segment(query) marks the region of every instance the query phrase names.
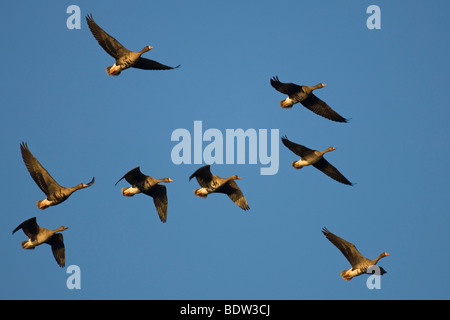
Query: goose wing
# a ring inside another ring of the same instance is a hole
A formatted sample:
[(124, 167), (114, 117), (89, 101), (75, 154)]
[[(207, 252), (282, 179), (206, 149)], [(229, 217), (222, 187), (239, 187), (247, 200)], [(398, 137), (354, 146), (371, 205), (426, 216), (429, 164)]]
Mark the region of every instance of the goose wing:
[(166, 186), (157, 184), (148, 190), (144, 192), (147, 195), (151, 196), (153, 199), (154, 204), (160, 218), (161, 222), (166, 222), (167, 218), (168, 199), (167, 194)]
[(117, 59), (122, 56), (130, 52), (129, 50), (124, 47), (113, 37), (104, 31), (101, 27), (97, 25), (93, 18), (91, 14), (86, 16), (86, 20), (89, 27), (94, 37), (105, 51), (114, 58)]
[(61, 189), (61, 187), (33, 155), (24, 141), (20, 146), (23, 160), (31, 176), (40, 189), (47, 195), (48, 195), (56, 191)]
[(289, 140), (288, 139), (286, 136), (283, 136), (282, 139), (282, 143), (289, 149), (298, 156), (303, 157), (309, 154), (314, 152), (315, 151), (311, 149), (302, 145), (295, 143)]
[(245, 210), (249, 210), (250, 208), (245, 197), (244, 197), (243, 193), (234, 180), (231, 180), (224, 184), (219, 188), (215, 191), (217, 192), (224, 193), (228, 195), (228, 197), (242, 209)]
[(343, 175), (332, 165), (324, 158), (322, 157), (320, 160), (313, 164), (313, 166), (321, 171), (333, 179), (341, 183), (348, 185), (354, 185)]
[(307, 97), (307, 98), (302, 101), (301, 102), (302, 105), (311, 111), (323, 117), (333, 121), (340, 122), (347, 122), (347, 119), (346, 119), (340, 115), (335, 111), (326, 103), (322, 100), (320, 99), (312, 93)]
[(276, 89), (276, 90), (289, 96), (290, 95), (294, 94), (302, 90), (302, 86), (292, 83), (286, 83), (280, 82), (277, 76), (276, 76), (271, 79), (271, 83), (272, 87)]
[(132, 67), (135, 68), (146, 70), (166, 70), (175, 69), (179, 67), (180, 65), (173, 67), (165, 65), (153, 60), (145, 58), (140, 57)]
[(36, 217), (33, 217), (23, 222), (13, 230), (13, 234), (19, 230), (22, 229), (26, 236), (30, 238), (31, 239), (35, 237), (39, 232), (39, 228), (40, 228), (36, 221)]
[(189, 178), (190, 181), (194, 176), (196, 178), (198, 182), (201, 187), (209, 187), (213, 179), (213, 176), (210, 170), (210, 165), (206, 165), (196, 170)]
[(140, 167), (139, 166), (135, 168), (126, 173), (123, 177), (118, 180), (115, 184), (116, 185), (123, 179), (125, 178), (126, 181), (132, 185), (136, 185), (136, 184), (145, 180), (148, 176), (144, 175), (140, 170)]
[(60, 267), (64, 267), (65, 265), (65, 248), (63, 239), (63, 235), (60, 233), (55, 233), (54, 235), (49, 238), (49, 239), (45, 242), (50, 245), (54, 257), (56, 261)]
[(353, 267), (357, 266), (358, 264), (367, 260), (357, 249), (354, 244), (351, 243), (330, 232), (327, 228), (322, 228), (322, 232), (330, 242), (336, 246), (341, 252)]

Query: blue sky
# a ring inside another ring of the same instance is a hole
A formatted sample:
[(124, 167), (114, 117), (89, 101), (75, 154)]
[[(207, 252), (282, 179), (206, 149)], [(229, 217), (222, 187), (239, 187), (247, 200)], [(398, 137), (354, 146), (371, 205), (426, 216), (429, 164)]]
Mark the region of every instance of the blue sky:
[[(0, 267), (0, 299), (445, 299), (449, 298), (450, 279), (444, 267), (450, 264), (448, 164), (449, 82), (448, 1), (355, 1), (189, 1), (136, 1), (132, 11), (128, 1), (61, 1), (55, 4), (9, 2), (3, 5), (2, 32), (1, 122), (2, 176), (0, 239), (3, 262)], [(244, 213), (224, 195), (211, 195), (205, 200), (194, 196), (198, 183), (187, 179), (201, 164), (174, 164), (170, 154), (177, 142), (171, 141), (173, 131), (180, 128), (193, 132), (195, 121), (202, 121), (203, 131), (215, 128), (225, 135), (226, 129), (275, 129), (293, 141), (316, 149), (337, 148), (325, 157), (356, 185), (352, 187), (337, 183), (314, 168), (293, 169), (290, 162), (299, 158), (279, 143), (279, 169), (276, 175), (260, 175), (261, 164), (213, 164), (212, 172), (224, 178), (236, 173), (243, 178), (238, 183), (252, 208)], [(95, 41), (83, 18), (90, 12), (98, 24), (130, 50), (139, 50), (147, 44), (155, 47), (144, 56), (172, 66), (182, 64), (179, 69), (167, 71), (126, 70), (118, 77), (107, 77), (104, 68), (114, 62)], [(26, 171), (18, 145), (26, 140), (31, 151), (61, 185), (70, 186), (96, 178), (93, 187), (76, 192), (67, 202), (40, 212), (34, 204), (44, 196)], [(346, 283), (338, 273), (350, 267), (344, 256), (320, 233), (322, 226), (356, 245), (363, 255), (373, 259), (385, 250), (390, 255), (379, 262), (388, 273), (381, 278), (381, 290), (368, 290), (365, 275)], [(277, 75), (281, 81), (307, 85), (328, 84), (316, 94), (351, 122), (343, 124), (326, 120), (298, 105), (285, 111), (277, 103), (285, 97), (270, 86), (270, 77)], [(175, 181), (167, 185), (169, 202), (167, 223), (160, 222), (151, 198), (141, 195), (126, 199), (119, 191), (128, 183), (113, 184), (135, 166), (154, 178), (170, 177)], [(35, 215), (40, 225), (52, 229), (65, 225), (66, 268), (58, 268), (47, 245), (30, 251), (20, 248), (24, 233), (10, 234), (19, 223)], [(74, 4), (80, 6), (82, 19), (80, 30), (66, 28), (67, 6)], [(374, 4), (381, 8), (381, 30), (367, 29), (367, 6)], [(71, 265), (80, 266), (81, 289), (68, 290), (66, 269)]]

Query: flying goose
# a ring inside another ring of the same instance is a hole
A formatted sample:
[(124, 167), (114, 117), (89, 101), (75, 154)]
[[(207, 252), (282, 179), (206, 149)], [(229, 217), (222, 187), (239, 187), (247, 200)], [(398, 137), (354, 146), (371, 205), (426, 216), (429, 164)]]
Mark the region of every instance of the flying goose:
[(327, 119), (338, 122), (347, 122), (348, 120), (344, 118), (336, 112), (326, 103), (312, 93), (315, 90), (325, 87), (326, 85), (322, 83), (312, 86), (299, 85), (292, 83), (284, 83), (280, 82), (277, 76), (276, 76), (271, 79), (271, 85), (278, 91), (289, 96), (285, 99), (280, 101), (280, 106), (283, 108), (291, 108), (295, 104), (300, 103), (309, 110)]
[(87, 184), (82, 183), (70, 188), (63, 187), (59, 185), (33, 155), (28, 148), (27, 143), (22, 142), (20, 146), (22, 157), (28, 171), (35, 182), (38, 186), (46, 195), (46, 199), (37, 201), (36, 204), (39, 209), (45, 209), (50, 206), (54, 206), (63, 202), (68, 199), (71, 194), (76, 191), (93, 185), (95, 181), (95, 177)]
[(145, 46), (141, 51), (135, 52), (129, 50), (124, 47), (114, 38), (107, 33), (100, 27), (95, 22), (91, 14), (86, 16), (87, 23), (93, 35), (103, 49), (116, 60), (114, 65), (106, 68), (107, 75), (118, 76), (122, 71), (131, 67), (146, 70), (165, 70), (178, 68), (180, 65), (173, 67), (167, 66), (153, 60), (140, 57), (144, 53), (154, 48), (151, 46)]
[(173, 180), (169, 178), (157, 179), (147, 175), (145, 175), (140, 171), (140, 167), (138, 166), (125, 174), (122, 178), (117, 181), (115, 185), (117, 185), (121, 180), (125, 178), (125, 180), (133, 186), (126, 188), (121, 188), (121, 192), (123, 196), (131, 197), (139, 193), (143, 193), (147, 195), (152, 197), (157, 211), (161, 221), (164, 223), (167, 219), (167, 215), (168, 201), (166, 188), (167, 187), (158, 183), (165, 182), (173, 182)]
[[(342, 253), (350, 263), (352, 267), (348, 270), (344, 270), (340, 273), (342, 278), (349, 281), (354, 277), (366, 273), (368, 268), (377, 264), (380, 259), (385, 257), (389, 255), (388, 253), (384, 252), (379, 255), (376, 259), (370, 260), (365, 257), (356, 249), (355, 245), (341, 238), (330, 232), (327, 228), (323, 228), (322, 232), (330, 242), (336, 246)], [(379, 267), (379, 274), (381, 275), (387, 272), (381, 267)]]
[(325, 153), (336, 150), (336, 148), (331, 146), (323, 151), (313, 150), (306, 147), (302, 145), (292, 142), (285, 136), (283, 136), (282, 139), (283, 144), (292, 151), (292, 152), (301, 157), (301, 159), (297, 161), (292, 161), (292, 166), (296, 169), (300, 169), (305, 166), (312, 165), (330, 177), (337, 181), (347, 185), (354, 185), (346, 178), (332, 165), (323, 157)]
[(13, 234), (18, 230), (22, 229), (25, 235), (29, 237), (29, 241), (22, 241), (21, 244), (24, 249), (34, 249), (38, 246), (44, 243), (49, 244), (51, 247), (53, 255), (56, 261), (60, 267), (65, 267), (65, 249), (63, 239), (63, 235), (60, 233), (56, 233), (68, 229), (68, 227), (62, 226), (54, 230), (50, 230), (39, 226), (36, 221), (36, 216), (23, 222), (13, 230)]
[(245, 210), (249, 210), (250, 208), (242, 192), (234, 180), (242, 179), (236, 175), (233, 175), (225, 179), (215, 175), (211, 173), (210, 169), (210, 165), (206, 165), (196, 170), (189, 178), (190, 181), (194, 176), (201, 187), (193, 191), (195, 195), (202, 198), (206, 198), (208, 194), (215, 193), (222, 193), (227, 194), (230, 199), (238, 205), (241, 209)]

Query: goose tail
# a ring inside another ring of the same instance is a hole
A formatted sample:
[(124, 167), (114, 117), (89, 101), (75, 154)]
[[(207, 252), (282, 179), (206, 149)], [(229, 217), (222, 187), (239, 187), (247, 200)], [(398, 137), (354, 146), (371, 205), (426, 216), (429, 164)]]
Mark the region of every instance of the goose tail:
[(340, 273), (341, 276), (344, 280), (349, 281), (354, 277), (349, 275), (350, 271), (349, 273), (350, 270), (342, 270)]
[(117, 76), (121, 73), (120, 69), (119, 71), (115, 65), (112, 66), (110, 66), (105, 68), (107, 75), (112, 76)]
[(123, 187), (122, 189), (121, 187), (121, 192), (123, 196), (131, 197), (134, 196), (134, 193), (130, 192), (129, 190), (130, 188)]
[(302, 168), (303, 166), (296, 165), (297, 161), (292, 161), (292, 163), (291, 163), (294, 168), (297, 169), (297, 170)]
[(44, 209), (48, 208), (50, 205), (50, 204), (46, 199), (44, 200), (40, 200), (36, 202), (36, 204), (38, 208), (43, 210)]
[(28, 241), (22, 241), (21, 244), (22, 248), (27, 249), (35, 249), (35, 247), (30, 245), (30, 242)]
[(280, 101), (279, 103), (280, 107), (284, 108), (285, 109), (292, 108), (293, 104), (291, 99), (287, 98), (285, 99)]
[(207, 197), (207, 193), (205, 193), (203, 192), (203, 188), (198, 188), (200, 189), (195, 189), (194, 192), (195, 195), (201, 198), (206, 199)]

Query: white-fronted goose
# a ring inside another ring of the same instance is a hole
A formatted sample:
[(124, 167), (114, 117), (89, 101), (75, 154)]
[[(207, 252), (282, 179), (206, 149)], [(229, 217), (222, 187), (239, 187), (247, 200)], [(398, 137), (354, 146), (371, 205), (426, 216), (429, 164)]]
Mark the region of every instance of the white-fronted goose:
[(336, 112), (326, 103), (313, 94), (312, 91), (327, 86), (322, 83), (312, 86), (299, 85), (292, 83), (283, 83), (279, 81), (278, 77), (273, 77), (271, 80), (271, 85), (278, 91), (289, 96), (285, 99), (280, 101), (280, 106), (283, 108), (291, 108), (295, 104), (300, 103), (309, 110), (327, 119), (338, 122), (347, 122), (348, 120), (344, 118)]
[[(341, 271), (340, 275), (344, 279), (348, 281), (354, 277), (366, 273), (368, 268), (377, 264), (380, 259), (389, 255), (388, 253), (384, 252), (379, 255), (376, 259), (370, 260), (365, 257), (356, 249), (355, 245), (341, 238), (330, 232), (327, 228), (323, 228), (322, 232), (330, 242), (336, 246), (342, 253), (352, 266), (350, 269)], [(379, 267), (381, 275), (387, 272), (381, 267)]]
[(54, 230), (50, 230), (39, 226), (36, 221), (36, 216), (23, 222), (17, 227), (13, 230), (13, 234), (18, 230), (22, 229), (25, 235), (29, 237), (29, 241), (22, 241), (21, 244), (24, 249), (34, 249), (35, 247), (45, 243), (50, 245), (52, 250), (53, 255), (56, 261), (60, 267), (65, 267), (65, 249), (63, 239), (63, 235), (60, 233), (56, 233), (68, 229), (68, 227), (62, 226)]
[(209, 164), (200, 168), (193, 173), (189, 178), (190, 181), (194, 176), (201, 187), (201, 188), (194, 190), (194, 194), (199, 197), (206, 198), (208, 194), (215, 193), (223, 193), (228, 195), (228, 197), (242, 209), (245, 210), (249, 210), (250, 208), (242, 192), (234, 180), (242, 179), (236, 175), (233, 175), (225, 179), (215, 175), (211, 173)]
[(103, 49), (116, 60), (114, 65), (106, 68), (107, 75), (118, 76), (122, 71), (131, 67), (146, 70), (167, 70), (177, 68), (180, 66), (171, 67), (152, 60), (140, 57), (142, 54), (152, 49), (152, 46), (145, 46), (140, 52), (134, 52), (129, 50), (124, 47), (114, 38), (107, 33), (94, 22), (92, 15), (87, 15), (86, 18), (87, 23), (93, 35)]
[(290, 141), (285, 135), (282, 139), (283, 144), (292, 151), (292, 152), (301, 157), (301, 159), (297, 161), (292, 161), (292, 166), (296, 169), (300, 169), (305, 166), (312, 165), (330, 177), (337, 181), (347, 185), (354, 185), (346, 178), (332, 165), (323, 157), (325, 153), (335, 150), (336, 148), (330, 146), (330, 147), (323, 151), (313, 150), (308, 148), (304, 146)]
[(158, 183), (165, 182), (173, 182), (173, 179), (167, 178), (157, 179), (147, 175), (145, 175), (140, 171), (140, 167), (136, 167), (128, 172), (120, 179), (116, 183), (116, 184), (125, 178), (125, 180), (133, 186), (126, 188), (121, 188), (122, 195), (129, 197), (131, 197), (139, 193), (143, 193), (147, 195), (152, 197), (157, 211), (161, 221), (166, 223), (167, 217), (168, 200), (167, 195), (166, 186), (165, 186)]
[(22, 157), (28, 171), (35, 182), (38, 186), (46, 195), (46, 199), (37, 201), (37, 207), (40, 209), (44, 209), (61, 203), (68, 199), (71, 194), (76, 191), (90, 186), (94, 184), (96, 178), (94, 178), (87, 184), (82, 183), (70, 188), (63, 187), (59, 185), (33, 155), (24, 141), (20, 146)]

